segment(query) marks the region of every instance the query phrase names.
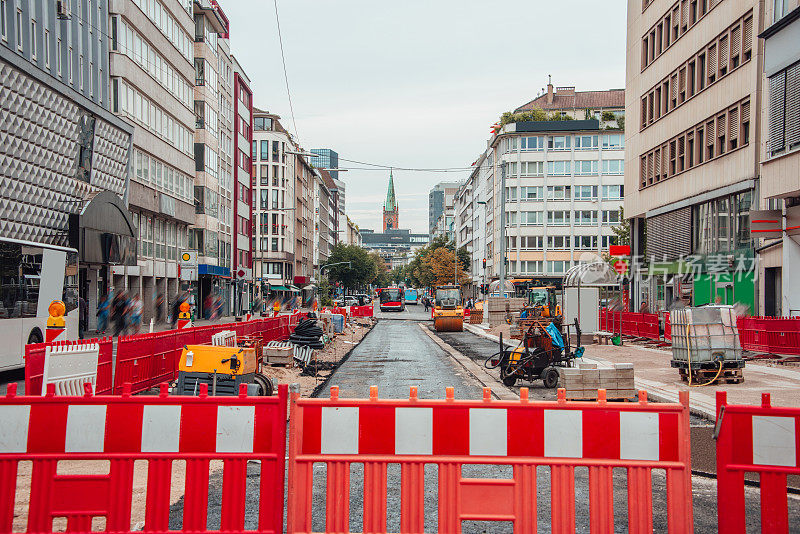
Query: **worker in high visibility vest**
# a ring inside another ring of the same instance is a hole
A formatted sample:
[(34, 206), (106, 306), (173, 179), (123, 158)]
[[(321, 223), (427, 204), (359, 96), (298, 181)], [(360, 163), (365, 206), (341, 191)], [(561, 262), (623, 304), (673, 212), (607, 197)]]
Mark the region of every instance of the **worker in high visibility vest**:
[(64, 315), (66, 311), (64, 302), (60, 300), (53, 300), (48, 307), (49, 316), (46, 323), (46, 341), (49, 342), (57, 340), (64, 337), (65, 325)]

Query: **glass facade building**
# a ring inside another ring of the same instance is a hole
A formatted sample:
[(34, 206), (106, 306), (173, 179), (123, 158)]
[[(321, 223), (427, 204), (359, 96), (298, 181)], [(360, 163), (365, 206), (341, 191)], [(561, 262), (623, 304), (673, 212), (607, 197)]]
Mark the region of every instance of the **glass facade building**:
[(316, 168), (321, 168), (328, 169), (332, 178), (338, 179), (338, 172), (330, 169), (338, 169), (338, 153), (331, 149), (325, 148), (321, 149), (311, 149), (310, 152), (318, 155), (315, 157), (309, 157), (309, 162)]

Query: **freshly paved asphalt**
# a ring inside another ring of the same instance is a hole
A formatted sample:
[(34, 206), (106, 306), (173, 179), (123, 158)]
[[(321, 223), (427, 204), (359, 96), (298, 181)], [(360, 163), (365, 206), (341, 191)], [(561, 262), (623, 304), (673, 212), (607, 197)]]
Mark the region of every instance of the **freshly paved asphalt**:
[[(454, 386), (456, 398), (480, 398), (480, 386), (420, 329), (417, 321), (430, 319), (421, 306), (398, 313), (376, 314), (380, 319), (376, 326), (352, 352), (349, 359), (332, 376), (330, 384), (339, 386), (341, 397), (367, 398), (370, 385), (377, 385), (381, 398), (405, 398), (411, 385), (417, 386), (422, 398), (442, 398), (445, 387)], [(716, 480), (694, 477), (693, 484), (695, 528), (697, 532), (716, 532)], [(576, 532), (589, 532), (589, 496), (587, 468), (576, 468), (575, 473)], [(350, 528), (352, 532), (362, 532), (363, 490), (363, 465), (354, 463), (351, 467), (350, 514)], [(388, 469), (387, 526), (390, 532), (398, 532), (400, 517), (400, 464), (391, 464)], [(548, 467), (539, 467), (537, 473), (537, 506), (539, 532), (550, 532), (550, 473)], [(437, 532), (437, 466), (429, 463), (425, 471), (425, 532)], [(664, 471), (654, 470), (653, 475), (653, 510), (654, 532), (667, 532), (667, 523), (665, 485), (666, 479)], [(619, 469), (614, 472), (614, 508), (615, 532), (627, 532), (627, 482), (625, 470)], [(314, 531), (325, 531), (325, 464), (316, 464), (315, 468), (312, 513)], [(259, 475), (259, 465), (251, 464), (248, 469), (248, 480), (246, 529), (256, 528)], [(223, 474), (217, 471), (212, 475), (209, 490), (209, 528), (218, 528)], [(463, 467), (463, 476), (479, 478), (511, 478), (511, 466), (476, 465)], [(512, 523), (477, 522), (465, 521), (462, 532), (513, 532)], [(758, 519), (758, 489), (747, 489), (749, 532), (761, 529)], [(473, 334), (442, 335), (460, 350), (471, 345), (477, 347)], [(800, 526), (800, 502), (790, 496), (790, 525)], [(181, 522), (182, 500), (172, 506), (170, 528), (178, 528)], [(469, 357), (477, 358), (477, 352)]]

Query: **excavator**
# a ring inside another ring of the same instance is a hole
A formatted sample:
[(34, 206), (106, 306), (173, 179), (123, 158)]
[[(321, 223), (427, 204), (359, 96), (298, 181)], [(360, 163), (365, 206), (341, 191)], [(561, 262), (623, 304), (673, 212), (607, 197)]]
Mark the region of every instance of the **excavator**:
[(556, 288), (553, 286), (541, 286), (528, 289), (527, 294), (527, 301), (520, 315), (521, 323), (537, 323), (542, 329), (552, 322), (556, 322), (559, 329), (563, 320), (561, 306), (557, 304), (556, 293)]
[(460, 287), (456, 285), (443, 285), (437, 287), (435, 293), (433, 316), (435, 330), (438, 332), (446, 332), (463, 331), (463, 323), (464, 311), (461, 304), (461, 296)]

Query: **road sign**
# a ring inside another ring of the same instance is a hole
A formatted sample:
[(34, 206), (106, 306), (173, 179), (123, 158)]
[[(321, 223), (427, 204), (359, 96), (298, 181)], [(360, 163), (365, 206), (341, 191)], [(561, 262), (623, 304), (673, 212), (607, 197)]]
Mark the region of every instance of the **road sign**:
[(611, 245), (609, 248), (609, 256), (630, 256), (631, 252), (630, 246), (626, 245)]
[(195, 265), (195, 267), (180, 267), (180, 279), (183, 281), (198, 281), (198, 269)]
[(197, 251), (182, 251), (179, 257), (179, 263), (182, 268), (193, 267), (196, 269), (198, 265)]

